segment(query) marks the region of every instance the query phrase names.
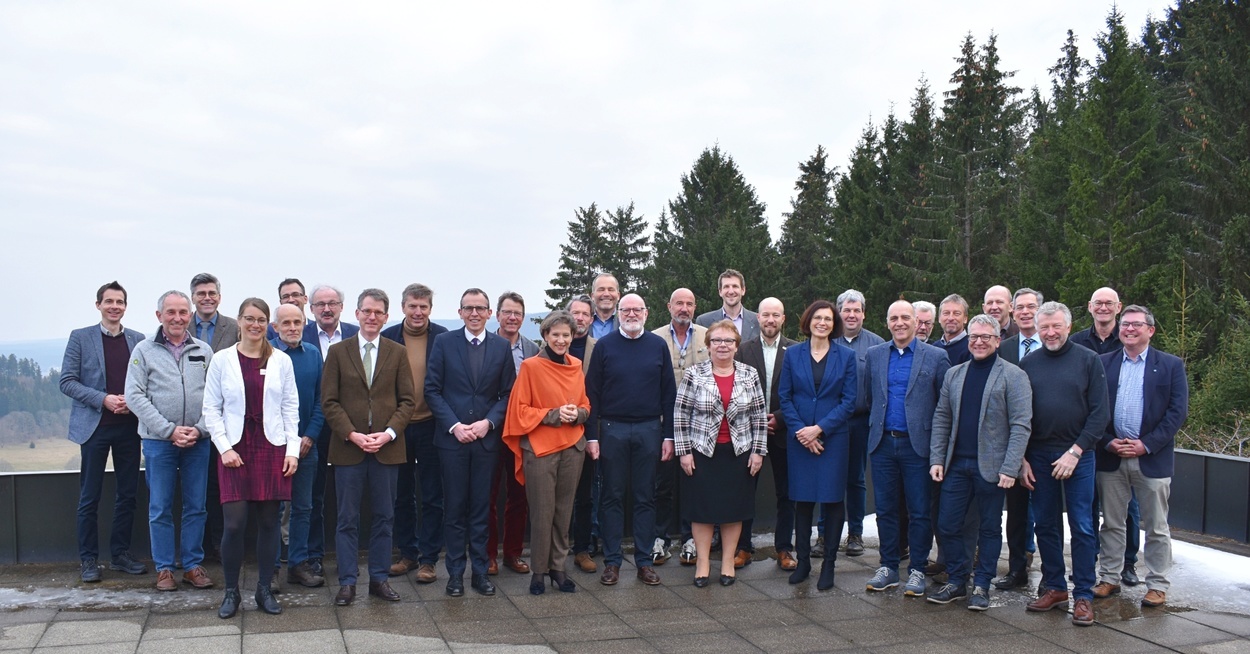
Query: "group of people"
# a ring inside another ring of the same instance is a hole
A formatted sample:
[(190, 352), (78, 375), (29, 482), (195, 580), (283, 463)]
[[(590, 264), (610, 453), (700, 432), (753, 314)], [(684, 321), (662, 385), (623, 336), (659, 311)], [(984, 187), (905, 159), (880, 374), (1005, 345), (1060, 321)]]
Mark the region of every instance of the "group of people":
[[(461, 293), (458, 311), (464, 327), (450, 331), (432, 322), (433, 290), (415, 283), (401, 291), (402, 322), (388, 328), (390, 298), (381, 289), (365, 289), (356, 299), (357, 326), (340, 321), (346, 297), (336, 288), (281, 281), (275, 312), (259, 297), (243, 301), (235, 319), (220, 314), (221, 284), (207, 273), (158, 298), (154, 339), (121, 326), (129, 298), (116, 281), (96, 292), (101, 322), (71, 333), (60, 386), (74, 401), (69, 435), (83, 450), (78, 526), (82, 581), (101, 580), (96, 516), (109, 451), (118, 481), (108, 567), (135, 575), (148, 572), (129, 552), (141, 451), (149, 490), (149, 524), (157, 590), (176, 590), (175, 569), (196, 589), (214, 586), (203, 564), (207, 551), (220, 553), (225, 585), (220, 617), (236, 615), (248, 517), (256, 521), (257, 607), (278, 614), (276, 575), (285, 549), (288, 583), (322, 586), (327, 463), (334, 472), (338, 606), (356, 599), (361, 501), (369, 497), (368, 592), (384, 600), (400, 600), (387, 578), (413, 573), (417, 583), (434, 583), (443, 549), (447, 595), (463, 596), (466, 571), (473, 591), (492, 596), (501, 540), (504, 566), (531, 577), (529, 592), (576, 591), (566, 567), (599, 573), (594, 554), (602, 538), (604, 586), (620, 581), (627, 490), (631, 493), (635, 567), (641, 584), (656, 585), (675, 538), (699, 588), (710, 584), (712, 551), (721, 544), (719, 583), (728, 586), (754, 557), (751, 536), (759, 471), (769, 463), (777, 501), (776, 560), (793, 585), (804, 582), (822, 557), (817, 589), (833, 588), (837, 553), (862, 556), (867, 470), (871, 464), (881, 560), (866, 589), (879, 592), (899, 586), (901, 561), (909, 560), (903, 594), (942, 604), (966, 597), (969, 609), (987, 609), (990, 584), (1004, 590), (1027, 584), (1034, 533), (1043, 577), (1032, 612), (1069, 605), (1061, 517), (1066, 504), (1072, 546), (1073, 622), (1093, 623), (1091, 600), (1136, 584), (1137, 518), (1146, 532), (1147, 606), (1165, 603), (1171, 556), (1166, 514), (1174, 437), (1188, 413), (1184, 363), (1150, 346), (1155, 317), (1143, 306), (1122, 307), (1113, 289), (1098, 289), (1087, 305), (1095, 324), (1070, 338), (1071, 310), (1030, 289), (989, 288), (977, 317), (958, 294), (939, 303), (896, 301), (886, 311), (889, 341), (864, 328), (865, 298), (854, 289), (807, 306), (800, 320), (801, 343), (782, 336), (786, 308), (774, 297), (746, 310), (744, 276), (728, 269), (717, 280), (722, 307), (696, 316), (694, 292), (680, 287), (669, 296), (670, 322), (649, 333), (644, 298), (621, 293), (615, 276), (600, 273), (585, 294), (543, 318), (538, 344), (521, 336), (525, 300), (508, 291), (495, 303), (478, 287)], [(1003, 539), (1000, 515), (1007, 507), (1008, 572), (994, 579)], [(502, 530), (494, 510), (501, 491), (506, 494)], [(181, 526), (175, 530), (173, 500), (181, 490)], [(939, 571), (948, 581), (930, 587), (926, 577)], [(521, 557), (527, 523), (531, 562)]]

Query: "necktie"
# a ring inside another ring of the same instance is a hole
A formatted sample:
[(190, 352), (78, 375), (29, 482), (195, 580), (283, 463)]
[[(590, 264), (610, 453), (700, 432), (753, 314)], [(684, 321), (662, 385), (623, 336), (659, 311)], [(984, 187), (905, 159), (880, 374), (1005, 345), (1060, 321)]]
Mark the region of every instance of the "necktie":
[(480, 344), (480, 340), (475, 337), (471, 339), (471, 343), (474, 347)]
[(1030, 337), (1023, 340), (1024, 352), (1024, 356), (1027, 356), (1031, 351), (1035, 343), (1034, 339)]
[(367, 342), (364, 347), (365, 351), (364, 361), (363, 362), (367, 386), (371, 386), (373, 374), (373, 366), (372, 351), (375, 347), (373, 343), (369, 343)]
[(197, 338), (203, 341), (203, 335), (205, 326), (205, 322), (197, 322)]

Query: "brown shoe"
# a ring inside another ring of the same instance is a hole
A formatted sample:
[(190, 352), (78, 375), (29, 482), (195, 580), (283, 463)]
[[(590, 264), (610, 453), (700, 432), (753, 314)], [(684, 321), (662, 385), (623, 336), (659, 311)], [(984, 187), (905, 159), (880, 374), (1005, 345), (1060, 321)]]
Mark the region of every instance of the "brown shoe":
[(419, 566), (416, 575), (416, 582), (423, 584), (427, 584), (435, 582), (437, 578), (436, 570), (433, 564), (426, 563)]
[(1092, 606), (1092, 602), (1088, 599), (1077, 599), (1073, 605), (1072, 615), (1071, 619), (1074, 624), (1080, 626), (1091, 626), (1094, 622), (1094, 612)]
[(1092, 590), (1094, 597), (1099, 598), (1106, 598), (1115, 595), (1120, 594), (1122, 586), (1106, 582), (1101, 582), (1094, 586)]
[(660, 579), (652, 566), (643, 566), (638, 569), (636, 577), (646, 585), (653, 586), (660, 584)]
[(600, 580), (601, 584), (609, 586), (618, 584), (620, 565), (605, 564), (605, 568)]
[(208, 589), (213, 587), (214, 583), (208, 575), (205, 569), (201, 566), (197, 566), (184, 573), (183, 578), (183, 582), (187, 583), (198, 589)]
[(593, 573), (597, 572), (597, 564), (588, 552), (580, 552), (575, 555), (575, 565), (585, 573)]
[(529, 574), (531, 569), (527, 562), (520, 558), (506, 558), (504, 560), (504, 564), (506, 567), (519, 574)]
[(418, 566), (417, 562), (406, 557), (403, 557), (390, 566), (388, 574), (392, 577), (401, 576), (407, 573)]
[(397, 602), (401, 600), (400, 595), (390, 587), (388, 581), (370, 581), (368, 591), (370, 595), (388, 601)]
[(795, 570), (797, 567), (797, 561), (790, 551), (779, 551), (777, 554), (777, 564), (782, 570), (791, 571)]
[(356, 593), (356, 587), (346, 585), (341, 586), (334, 600), (334, 604), (337, 606), (347, 606), (353, 603)]
[(1143, 606), (1152, 607), (1158, 607), (1164, 605), (1166, 602), (1166, 592), (1161, 590), (1154, 589), (1150, 589), (1143, 598), (1142, 603)]
[(1053, 590), (1046, 590), (1043, 594), (1033, 601), (1027, 604), (1026, 609), (1033, 612), (1043, 612), (1058, 607), (1066, 608), (1069, 598), (1067, 591)]
[(752, 562), (752, 553), (745, 550), (738, 550), (734, 560), (734, 566), (736, 570), (744, 567)]
[(488, 566), (487, 574), (493, 576), (499, 574), (499, 568), (497, 560), (491, 559)]
[(288, 568), (287, 582), (291, 584), (297, 584), (305, 587), (314, 588), (324, 585), (324, 578), (314, 573), (311, 566), (308, 562), (304, 562)]
[(165, 592), (178, 590), (178, 586), (174, 579), (173, 572), (169, 570), (160, 570), (158, 573), (158, 578), (155, 586), (157, 590)]

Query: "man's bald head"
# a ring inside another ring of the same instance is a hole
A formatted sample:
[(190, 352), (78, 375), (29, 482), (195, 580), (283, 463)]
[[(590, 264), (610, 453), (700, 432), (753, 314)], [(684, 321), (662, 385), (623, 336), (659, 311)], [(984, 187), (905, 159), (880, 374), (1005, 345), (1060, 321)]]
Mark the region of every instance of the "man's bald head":
[(298, 346), (302, 338), (303, 330), (306, 322), (303, 310), (292, 304), (281, 304), (277, 307), (274, 317), (273, 327), (278, 334), (280, 339), (289, 346)]

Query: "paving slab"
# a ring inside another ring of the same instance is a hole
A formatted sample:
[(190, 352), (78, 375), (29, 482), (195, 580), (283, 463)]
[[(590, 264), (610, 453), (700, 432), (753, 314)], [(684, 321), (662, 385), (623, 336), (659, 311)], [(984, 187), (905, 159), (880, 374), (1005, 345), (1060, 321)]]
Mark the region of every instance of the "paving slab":
[(342, 633), (337, 628), (312, 631), (250, 634), (245, 634), (242, 638), (242, 654), (271, 654), (275, 652), (297, 652), (301, 654), (345, 654), (347, 650)]
[(384, 654), (410, 652), (450, 652), (448, 645), (439, 637), (429, 637), (411, 636), (360, 629), (345, 629), (342, 634), (348, 654)]
[(39, 622), (33, 623), (19, 624), (0, 627), (0, 650), (28, 650), (36, 646), (47, 628), (46, 624)]
[(76, 646), (126, 642), (131, 643), (132, 650), (142, 637), (142, 626), (134, 622), (122, 620), (101, 620), (97, 621), (81, 620), (61, 621), (51, 623), (38, 643), (39, 647)]
[(164, 654), (174, 652), (178, 654), (239, 654), (242, 650), (242, 637), (238, 635), (227, 635), (205, 636), (175, 640), (165, 639), (149, 639), (145, 633), (145, 637), (139, 644), (136, 654)]

